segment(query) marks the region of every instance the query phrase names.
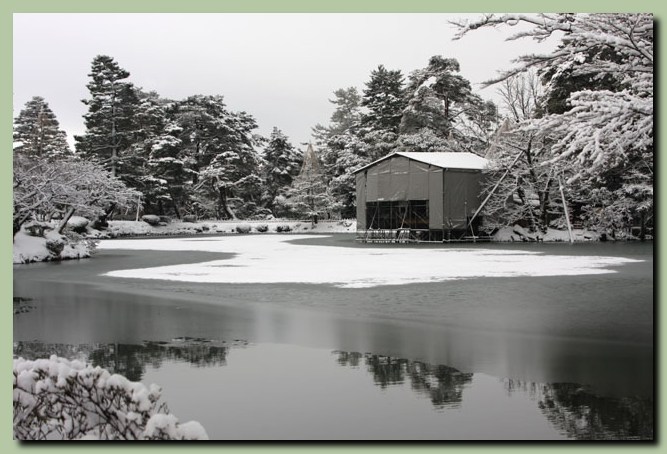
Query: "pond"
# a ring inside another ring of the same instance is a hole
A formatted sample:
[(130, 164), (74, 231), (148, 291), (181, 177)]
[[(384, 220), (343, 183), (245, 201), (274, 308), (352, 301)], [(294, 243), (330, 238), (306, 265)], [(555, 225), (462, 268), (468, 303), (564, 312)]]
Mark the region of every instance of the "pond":
[[(29, 358), (55, 355), (85, 359), (135, 380), (159, 384), (171, 411), (182, 420), (199, 420), (213, 439), (252, 440), (361, 440), (415, 440), (652, 439), (654, 426), (653, 244), (630, 243), (584, 244), (485, 244), (455, 245), (456, 249), (565, 256), (579, 261), (595, 255), (633, 260), (610, 268), (613, 273), (580, 275), (487, 277), (354, 288), (308, 283), (249, 283), (191, 282), (106, 276), (111, 271), (223, 260), (224, 264), (234, 256), (225, 253), (104, 249), (89, 260), (14, 266), (14, 354)], [(373, 255), (378, 246), (356, 244), (350, 234), (300, 239), (290, 242), (296, 247), (352, 248)], [(450, 245), (382, 245), (386, 248), (447, 249)], [(286, 255), (285, 266), (296, 266)]]

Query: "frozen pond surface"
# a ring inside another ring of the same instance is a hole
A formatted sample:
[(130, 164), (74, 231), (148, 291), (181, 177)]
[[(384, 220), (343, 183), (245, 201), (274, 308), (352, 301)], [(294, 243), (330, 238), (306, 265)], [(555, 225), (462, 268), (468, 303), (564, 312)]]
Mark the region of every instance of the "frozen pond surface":
[[(344, 279), (320, 284), (285, 281), (265, 283), (192, 282), (129, 278), (103, 276), (108, 272), (202, 263), (231, 264), (240, 259), (240, 251), (210, 252), (103, 250), (92, 260), (14, 267), (14, 296), (31, 299), (15, 303), (14, 336), (16, 353), (31, 356), (83, 356), (137, 380), (161, 384), (170, 409), (183, 420), (200, 420), (212, 438), (251, 439), (483, 439), (630, 438), (651, 436), (653, 423), (653, 244), (597, 244), (562, 244), (434, 246), (381, 245), (385, 261), (422, 253), (436, 257), (455, 249), (459, 255), (502, 261), (509, 256), (591, 266), (593, 275), (509, 275), (389, 285), (336, 286)], [(348, 234), (325, 238), (293, 238), (295, 244), (309, 244), (326, 264), (329, 251), (356, 258), (349, 266), (361, 270), (364, 254), (378, 254), (378, 246), (356, 245)], [(300, 268), (311, 262), (300, 263), (283, 250), (283, 267)], [(195, 238), (178, 242), (213, 243), (217, 238)], [(188, 336), (199, 339), (175, 345), (170, 341)], [(138, 246), (145, 240), (125, 240)]]

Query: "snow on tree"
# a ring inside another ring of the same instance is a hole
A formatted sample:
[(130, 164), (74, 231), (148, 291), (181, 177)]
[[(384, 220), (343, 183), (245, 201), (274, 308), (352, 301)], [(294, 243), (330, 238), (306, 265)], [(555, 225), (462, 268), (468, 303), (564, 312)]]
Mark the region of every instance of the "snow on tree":
[[(568, 167), (570, 175), (566, 182), (579, 190), (584, 207), (589, 213), (606, 212), (619, 223), (625, 216), (626, 226), (639, 221), (643, 237), (646, 224), (653, 216), (653, 40), (653, 14), (608, 14), (526, 14), (486, 15), (474, 22), (456, 24), (459, 28), (457, 39), (475, 29), (522, 23), (529, 25), (528, 29), (515, 34), (510, 39), (530, 38), (542, 41), (554, 35), (560, 36), (560, 46), (545, 55), (527, 55), (519, 59), (519, 66), (502, 73), (488, 84), (500, 81), (533, 67), (551, 75), (551, 84), (547, 84), (547, 95), (551, 97), (550, 90), (563, 89), (563, 79), (569, 77), (578, 78), (567, 98), (565, 108), (530, 121), (525, 126), (546, 135), (552, 141), (550, 162)], [(595, 192), (615, 195), (586, 199)], [(618, 213), (614, 215), (614, 197), (618, 197)]]
[(50, 158), (72, 154), (66, 139), (66, 133), (60, 129), (59, 124), (55, 115), (43, 97), (35, 96), (25, 104), (25, 106), (14, 120), (13, 131), (14, 153), (43, 158)]
[(222, 96), (212, 96), (194, 95), (176, 104), (175, 114), (182, 131), (178, 137), (187, 149), (187, 154), (192, 157), (193, 189), (199, 199), (198, 206), (203, 213), (212, 214), (220, 219), (237, 217), (236, 211), (241, 211), (244, 217), (255, 213), (261, 196), (260, 157), (254, 147), (262, 141), (251, 132), (258, 127), (254, 118), (245, 112), (232, 112), (227, 109)]
[(321, 162), (310, 143), (303, 157), (303, 164), (299, 174), (293, 181), (291, 186), (287, 191), (285, 195), (284, 205), (296, 216), (300, 218), (306, 217), (311, 218), (313, 223), (317, 223), (319, 218), (328, 217), (339, 208), (330, 192), (327, 184), (327, 180), (323, 172)]
[(366, 145), (365, 149), (370, 161), (378, 160), (395, 150), (398, 132), (405, 105), (404, 84), (404, 77), (400, 70), (387, 70), (383, 65), (379, 65), (377, 69), (372, 71), (370, 79), (366, 84), (361, 101), (361, 106), (366, 109), (361, 115), (361, 127), (358, 135), (362, 138)]
[[(329, 126), (325, 127), (318, 124), (314, 129), (314, 135), (321, 150), (323, 173), (330, 185), (327, 197), (332, 196), (336, 199), (329, 211), (340, 211), (345, 216), (354, 216), (356, 195), (353, 171), (369, 162), (368, 146), (359, 136), (364, 133), (361, 124), (361, 98), (356, 88), (350, 87), (346, 89), (339, 89), (334, 92), (335, 99), (329, 101), (336, 106), (331, 118)], [(336, 210), (332, 209), (335, 204)]]
[(489, 102), (485, 102), (478, 96), (472, 93), (470, 82), (456, 73), (461, 70), (457, 59), (432, 56), (427, 67), (411, 72), (406, 90), (407, 104), (404, 110), (399, 129), (401, 135), (407, 136), (417, 134), (423, 134), (426, 129), (432, 134), (452, 142), (447, 148), (457, 151), (467, 151), (478, 153), (487, 145), (495, 120), (495, 106)]
[(13, 187), (13, 234), (15, 235), (28, 220), (46, 222), (56, 218), (61, 219), (57, 229), (60, 233), (74, 213), (88, 217), (93, 217), (104, 213), (108, 206), (128, 207), (136, 203), (139, 193), (126, 187), (124, 183), (96, 163), (72, 157), (49, 161), (19, 155), (14, 158)]
[(93, 158), (104, 165), (114, 176), (118, 176), (131, 183), (136, 170), (130, 152), (131, 147), (134, 142), (136, 127), (134, 116), (138, 102), (135, 90), (132, 84), (126, 80), (131, 74), (120, 67), (112, 57), (100, 55), (93, 59), (89, 76), (91, 80), (87, 85), (91, 97), (82, 101), (88, 108), (88, 112), (84, 116), (86, 131), (83, 136), (75, 136), (77, 153), (87, 158)]
[(362, 126), (374, 131), (382, 130), (392, 132), (397, 135), (405, 103), (403, 88), (404, 84), (404, 77), (400, 70), (387, 70), (383, 65), (379, 65), (378, 68), (372, 71), (370, 79), (366, 84), (361, 101), (361, 105), (369, 110), (366, 113), (362, 114), (361, 121)]
[(543, 100), (543, 92), (539, 77), (535, 71), (530, 71), (524, 74), (517, 74), (501, 82), (498, 90), (507, 116), (503, 124), (496, 132), (485, 157), (492, 163), (486, 174), (484, 192), (491, 195), (484, 208), (485, 224), (488, 226), (521, 225), (535, 231), (546, 232), (548, 227), (556, 227), (563, 212), (559, 192), (558, 178), (564, 172), (559, 166), (548, 162), (550, 155), (549, 143), (543, 136), (533, 131), (522, 130), (518, 125), (535, 118), (539, 114)]
[(278, 128), (274, 127), (263, 154), (263, 163), (262, 170), (264, 181), (264, 192), (263, 197), (266, 207), (273, 210), (275, 198), (283, 193), (291, 184), (293, 180), (299, 173), (303, 162), (303, 157), (301, 153), (293, 147), (288, 138)]
[(196, 421), (180, 423), (176, 417), (168, 412), (165, 404), (158, 404), (162, 390), (156, 385), (146, 386), (139, 382), (133, 382), (118, 374), (110, 374), (107, 370), (51, 355), (50, 359), (27, 360), (20, 358), (13, 360), (13, 426), (14, 438), (22, 441), (35, 440), (201, 440), (208, 439), (205, 429)]

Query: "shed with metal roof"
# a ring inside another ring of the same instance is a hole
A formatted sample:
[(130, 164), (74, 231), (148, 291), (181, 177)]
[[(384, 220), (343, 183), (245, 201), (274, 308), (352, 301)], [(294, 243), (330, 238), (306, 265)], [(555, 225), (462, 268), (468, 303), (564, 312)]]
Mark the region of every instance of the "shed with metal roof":
[(406, 239), (428, 241), (438, 241), (458, 239), (468, 235), (475, 235), (480, 219), (476, 218), (471, 224), (471, 219), (480, 204), (482, 170), (487, 166), (487, 160), (472, 153), (464, 152), (396, 152), (356, 170), (357, 214), (357, 232), (361, 239), (383, 241)]

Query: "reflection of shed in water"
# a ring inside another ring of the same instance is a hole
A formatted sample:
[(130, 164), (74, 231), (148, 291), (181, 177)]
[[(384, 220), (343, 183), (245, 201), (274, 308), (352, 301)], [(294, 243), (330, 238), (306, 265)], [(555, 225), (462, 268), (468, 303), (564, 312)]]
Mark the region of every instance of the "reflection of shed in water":
[(395, 152), (356, 171), (357, 209), (357, 230), (361, 239), (369, 241), (421, 240), (426, 241), (453, 240), (475, 235), (480, 220), (477, 216), (471, 225), (467, 225), (480, 204), (480, 183), (482, 171), (487, 164), (487, 160), (471, 153), (463, 152)]

